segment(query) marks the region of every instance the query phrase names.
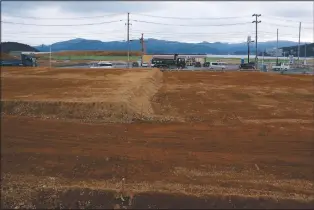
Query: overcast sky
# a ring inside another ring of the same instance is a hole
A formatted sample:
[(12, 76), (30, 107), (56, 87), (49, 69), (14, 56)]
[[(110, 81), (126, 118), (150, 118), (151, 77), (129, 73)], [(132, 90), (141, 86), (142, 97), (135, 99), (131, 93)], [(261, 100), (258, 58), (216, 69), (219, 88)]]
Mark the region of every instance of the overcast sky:
[(276, 40), (276, 30), (279, 29), (279, 40), (285, 40), (298, 41), (299, 22), (302, 22), (301, 37), (301, 42), (314, 42), (313, 31), (314, 3), (310, 1), (297, 1), (277, 2), (273, 1), (231, 2), (224, 1), (216, 2), (179, 1), (141, 2), (132, 1), (128, 2), (82, 1), (53, 1), (49, 2), (29, 1), (7, 1), (1, 3), (1, 36), (2, 42), (9, 41), (15, 41), (33, 45), (49, 44), (76, 38), (81, 38), (105, 41), (119, 40), (117, 41), (127, 40), (127, 28), (126, 23), (128, 11), (130, 15), (130, 39), (138, 39), (144, 32), (144, 38), (152, 38), (194, 43), (203, 42), (224, 42), (233, 43), (246, 41), (249, 34), (255, 41), (255, 25), (251, 22), (255, 19), (251, 15), (255, 13), (262, 15), (258, 19), (262, 21), (258, 26), (258, 41)]

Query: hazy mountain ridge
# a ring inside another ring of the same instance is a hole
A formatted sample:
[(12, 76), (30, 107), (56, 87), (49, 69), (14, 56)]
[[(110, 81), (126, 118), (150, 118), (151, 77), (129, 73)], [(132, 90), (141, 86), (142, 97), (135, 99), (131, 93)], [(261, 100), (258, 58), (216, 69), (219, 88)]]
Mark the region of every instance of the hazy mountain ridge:
[[(241, 54), (247, 51), (247, 45), (245, 42), (241, 43), (223, 43), (219, 42), (211, 43), (207, 42), (195, 43), (188, 43), (172, 41), (153, 39), (145, 39), (146, 53), (152, 54), (165, 53), (163, 54), (171, 53), (200, 54)], [(67, 41), (57, 42), (51, 45), (51, 51), (55, 52), (59, 51), (76, 50), (94, 50), (117, 51), (126, 51), (128, 48), (126, 41), (113, 41), (105, 42), (98, 40), (90, 40), (79, 38), (76, 39), (68, 40)], [(258, 43), (259, 52), (269, 48), (273, 48), (276, 47), (276, 41), (271, 41), (267, 42), (262, 42)], [(139, 40), (135, 40), (130, 42), (130, 50), (137, 51), (141, 51), (141, 45)], [(278, 44), (279, 47), (290, 47), (295, 46), (299, 43), (290, 41), (279, 41)], [(42, 45), (38, 46), (34, 46), (35, 50), (50, 52), (50, 45)], [(255, 47), (254, 42), (251, 46), (251, 52), (255, 54)], [(19, 51), (15, 48), (8, 51)], [(29, 51), (24, 49), (21, 51)]]

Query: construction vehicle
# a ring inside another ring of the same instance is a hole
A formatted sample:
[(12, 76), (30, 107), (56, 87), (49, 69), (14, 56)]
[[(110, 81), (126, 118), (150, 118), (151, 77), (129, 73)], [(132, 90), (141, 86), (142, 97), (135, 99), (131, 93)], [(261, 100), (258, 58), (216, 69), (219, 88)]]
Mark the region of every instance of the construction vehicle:
[(186, 63), (184, 58), (178, 58), (178, 54), (175, 54), (173, 58), (153, 58), (151, 62), (153, 67), (157, 68), (168, 69), (181, 69), (186, 67)]
[(242, 69), (256, 69), (255, 64), (254, 62), (250, 62), (248, 63), (241, 63), (239, 66), (240, 71)]
[(1, 60), (0, 66), (19, 66), (30, 67), (34, 67), (38, 66), (37, 61), (34, 55), (30, 54), (25, 54), (21, 53), (21, 60)]

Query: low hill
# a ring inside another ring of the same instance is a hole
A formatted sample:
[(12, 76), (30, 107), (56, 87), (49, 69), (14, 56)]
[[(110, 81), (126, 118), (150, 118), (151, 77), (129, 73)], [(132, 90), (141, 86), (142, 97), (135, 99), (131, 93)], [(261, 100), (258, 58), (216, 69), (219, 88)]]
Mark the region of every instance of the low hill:
[(0, 49), (1, 53), (5, 53), (7, 54), (11, 52), (12, 51), (22, 51), (35, 52), (39, 52), (39, 50), (29, 45), (16, 42), (4, 42), (0, 44)]
[[(306, 55), (307, 57), (311, 57), (314, 56), (314, 43), (310, 43), (312, 44), (301, 45), (300, 46), (300, 57), (304, 57), (305, 55), (305, 49), (306, 51)], [(283, 51), (287, 54), (291, 54), (295, 56), (298, 56), (298, 45), (294, 45), (296, 46), (286, 47), (282, 47)], [(306, 49), (304, 48), (306, 47)]]

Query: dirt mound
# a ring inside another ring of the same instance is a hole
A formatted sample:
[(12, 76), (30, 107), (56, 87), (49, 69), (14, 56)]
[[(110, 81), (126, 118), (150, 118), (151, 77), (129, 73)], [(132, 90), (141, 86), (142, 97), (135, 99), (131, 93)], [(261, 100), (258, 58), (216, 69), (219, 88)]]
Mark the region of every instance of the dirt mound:
[[(15, 71), (4, 73), (5, 77), (4, 81), (3, 98), (1, 102), (3, 114), (39, 117), (45, 118), (76, 119), (86, 121), (125, 122), (130, 122), (137, 119), (148, 119), (153, 116), (154, 112), (151, 106), (151, 99), (158, 90), (161, 85), (162, 79), (162, 73), (158, 69), (120, 72), (118, 71), (106, 74), (104, 79), (104, 72), (100, 72), (99, 70), (87, 72), (83, 75), (76, 72), (69, 72), (57, 70), (53, 73), (46, 69), (36, 71), (28, 69), (24, 71), (24, 75), (20, 74), (17, 76)], [(42, 89), (35, 89), (24, 82), (26, 78), (31, 79), (36, 79), (32, 85), (40, 87)], [(64, 92), (60, 91), (57, 92), (53, 90), (62, 84), (62, 80), (67, 85), (63, 87)], [(20, 94), (15, 95), (14, 89)], [(21, 93), (21, 88), (25, 87)]]

